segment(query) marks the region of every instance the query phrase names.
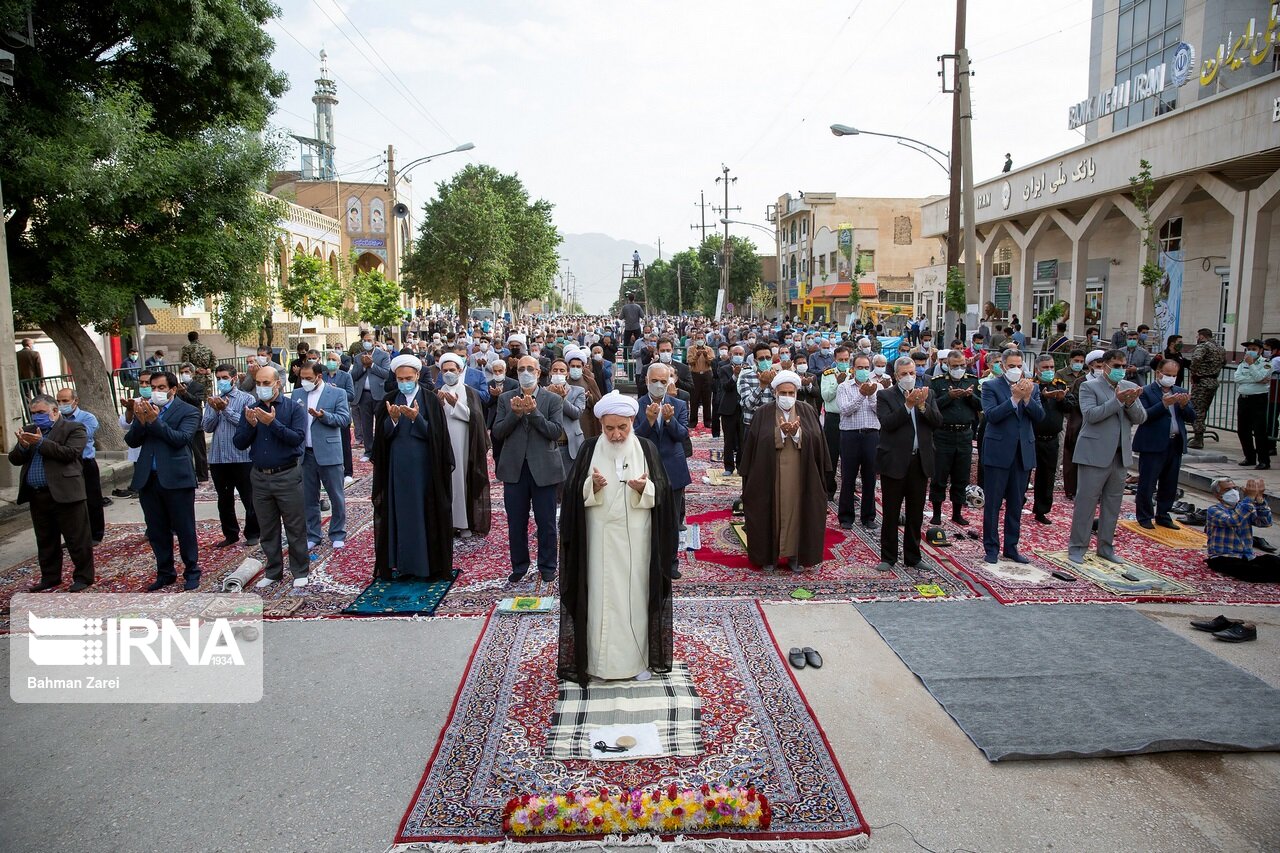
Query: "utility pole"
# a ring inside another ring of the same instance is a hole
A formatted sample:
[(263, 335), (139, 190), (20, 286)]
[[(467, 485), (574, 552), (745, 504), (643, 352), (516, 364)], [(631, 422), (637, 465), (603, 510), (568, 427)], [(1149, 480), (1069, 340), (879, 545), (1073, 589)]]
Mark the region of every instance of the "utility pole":
[(677, 264), (677, 315), (681, 314), (682, 306), (682, 274), (681, 265)]
[(697, 205), (700, 209), (701, 221), (701, 225), (694, 224), (689, 227), (692, 229), (700, 230), (701, 236), (699, 246), (705, 241), (707, 228), (708, 228), (705, 217), (705, 212), (708, 207), (715, 207), (705, 201), (705, 195), (704, 191), (700, 191), (700, 201)]
[[(959, 56), (965, 51), (967, 0), (957, 0), (955, 39), (955, 53), (937, 57), (942, 65), (939, 75), (943, 81), (943, 92), (953, 94), (951, 149), (948, 216), (945, 263), (948, 271), (959, 264), (960, 248), (960, 219), (962, 178), (963, 168), (956, 168), (958, 159), (962, 162), (968, 156), (963, 146), (962, 121), (961, 117), (965, 112), (962, 103), (962, 84), (959, 72)], [(948, 309), (944, 316), (944, 338), (950, 339), (958, 330), (958, 316)], [(954, 60), (952, 88), (947, 88), (946, 73), (946, 63), (948, 59)], [(967, 257), (967, 266), (971, 266), (974, 260), (971, 255)], [(966, 272), (966, 292), (968, 289), (968, 276)]]
[(657, 240), (657, 244), (658, 260), (661, 261), (663, 257), (662, 254), (662, 246), (661, 239), (660, 236)]
[[(7, 436), (22, 428), (25, 417), (19, 387), (15, 351), (10, 350), (3, 353), (4, 369), (0, 371), (0, 423), (5, 429)], [(6, 231), (3, 215), (2, 187), (0, 190), (0, 341), (15, 342), (14, 316), (8, 261)], [(16, 485), (18, 468), (7, 466), (9, 470), (0, 475), (0, 486), (6, 487)]]
[(736, 183), (737, 177), (730, 178), (730, 169), (722, 163), (722, 176), (716, 179), (717, 183), (724, 182), (724, 207), (720, 209), (725, 229), (722, 251), (722, 259), (719, 291), (715, 313), (718, 321), (722, 312), (725, 301), (729, 279), (729, 271), (732, 255), (732, 249), (729, 239), (729, 222), (732, 212), (741, 211), (740, 207), (729, 207), (729, 184)]
[[(966, 293), (975, 293), (981, 307), (981, 293), (976, 281), (978, 264), (976, 237), (976, 213), (971, 126), (972, 122), (971, 87), (972, 73), (970, 69), (967, 48), (961, 47), (957, 56), (958, 86), (961, 102), (961, 166), (963, 184), (964, 245)], [(966, 0), (959, 0), (962, 9)]]

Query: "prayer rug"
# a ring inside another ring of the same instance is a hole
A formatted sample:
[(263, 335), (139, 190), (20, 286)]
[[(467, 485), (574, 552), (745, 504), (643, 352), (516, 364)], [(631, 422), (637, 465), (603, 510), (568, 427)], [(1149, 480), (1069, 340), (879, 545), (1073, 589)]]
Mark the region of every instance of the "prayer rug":
[(343, 615), (367, 616), (408, 615), (433, 615), (453, 583), (454, 579), (438, 581), (374, 581), (349, 605), (342, 611)]
[(1198, 590), (1166, 576), (1129, 561), (1113, 562), (1101, 558), (1091, 551), (1087, 553), (1082, 563), (1078, 564), (1071, 562), (1066, 551), (1053, 552), (1041, 552), (1041, 556), (1055, 565), (1061, 570), (1092, 583), (1113, 595), (1127, 597), (1157, 595), (1173, 597), (1194, 595)]
[[(716, 840), (793, 842), (795, 849), (859, 848), (867, 842), (868, 830), (822, 729), (807, 704), (770, 631), (758, 603), (744, 601), (675, 602), (675, 657), (687, 663), (690, 677), (702, 700), (703, 755), (622, 761), (559, 760), (545, 757), (559, 689), (555, 674), (559, 625), (555, 615), (490, 618), (479, 638), (434, 751), (397, 832), (392, 850), (456, 850), (455, 843), (502, 842), (502, 809), (510, 797), (525, 794), (562, 794), (574, 790), (627, 791), (661, 786), (754, 785), (768, 797), (773, 817), (769, 831), (683, 837), (689, 849), (714, 849)], [(535, 839), (563, 844), (591, 837)]]
[(662, 756), (691, 756), (703, 753), (701, 718), (702, 704), (685, 663), (675, 660), (671, 673), (655, 674), (647, 681), (594, 681), (584, 688), (575, 683), (561, 682), (550, 724), (546, 753), (552, 759), (591, 759), (597, 757), (618, 758), (618, 754), (604, 756), (592, 750), (597, 730), (604, 726), (655, 724)]
[[(1038, 524), (1032, 515), (1030, 496), (1022, 518), (1020, 552), (1032, 561), (1024, 566), (1002, 559), (994, 565), (983, 562), (981, 512), (968, 511), (971, 525), (962, 529), (946, 519), (944, 525), (953, 546), (937, 549), (925, 543), (921, 549), (957, 573), (971, 578), (1003, 604), (1050, 603), (1125, 603), (1137, 601), (1280, 605), (1280, 584), (1249, 583), (1214, 572), (1205, 563), (1204, 552), (1173, 547), (1134, 532), (1121, 522), (1114, 537), (1116, 555), (1138, 570), (1136, 583), (1119, 577), (1104, 560), (1100, 569), (1087, 571), (1055, 560), (1053, 556), (1067, 550), (1071, 531), (1073, 505), (1059, 489), (1055, 494), (1049, 525)], [(1134, 518), (1134, 498), (1126, 494), (1122, 504), (1121, 521)], [(1058, 569), (1086, 580), (1064, 581), (1051, 575)], [(965, 538), (957, 538), (957, 531), (963, 531)]]
[(833, 514), (828, 514), (823, 564), (797, 573), (786, 567), (771, 572), (752, 566), (748, 560), (741, 518), (734, 518), (729, 509), (718, 509), (687, 517), (687, 524), (700, 526), (702, 549), (682, 554), (680, 568), (683, 577), (673, 584), (677, 598), (753, 597), (768, 601), (791, 601), (793, 589), (801, 585), (813, 593), (812, 600), (827, 601), (947, 598), (972, 598), (979, 593), (949, 564), (925, 553), (916, 569), (898, 565), (891, 573), (875, 570), (879, 562), (879, 531), (841, 530)]
[(1138, 535), (1152, 540), (1160, 544), (1173, 549), (1202, 551), (1206, 548), (1207, 538), (1201, 529), (1181, 524), (1177, 530), (1166, 528), (1158, 525), (1153, 529), (1145, 529), (1135, 520), (1125, 520), (1118, 523), (1124, 528)]

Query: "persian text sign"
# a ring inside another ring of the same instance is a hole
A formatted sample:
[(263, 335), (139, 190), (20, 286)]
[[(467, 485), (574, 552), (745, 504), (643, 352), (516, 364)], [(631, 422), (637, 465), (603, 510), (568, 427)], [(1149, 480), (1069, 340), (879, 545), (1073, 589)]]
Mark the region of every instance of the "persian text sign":
[(37, 703), (243, 703), (260, 701), (263, 691), (263, 671), (261, 597), (248, 594), (174, 594), (18, 594), (11, 602), (10, 695), (14, 702)]

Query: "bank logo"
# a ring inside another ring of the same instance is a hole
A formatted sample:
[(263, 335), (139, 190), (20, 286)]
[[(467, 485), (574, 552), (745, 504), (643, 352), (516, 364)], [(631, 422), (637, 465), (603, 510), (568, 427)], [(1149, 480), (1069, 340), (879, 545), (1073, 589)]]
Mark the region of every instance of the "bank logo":
[(1195, 69), (1195, 50), (1191, 45), (1185, 42), (1180, 42), (1176, 48), (1170, 63), (1173, 87), (1180, 88), (1189, 82)]

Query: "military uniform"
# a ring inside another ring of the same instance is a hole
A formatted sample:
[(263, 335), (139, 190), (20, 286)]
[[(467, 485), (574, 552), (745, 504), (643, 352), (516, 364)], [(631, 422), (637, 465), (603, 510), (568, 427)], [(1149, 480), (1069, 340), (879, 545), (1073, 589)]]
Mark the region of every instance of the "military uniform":
[(182, 347), (180, 358), (182, 362), (188, 362), (196, 368), (201, 368), (211, 371), (216, 367), (215, 356), (211, 349), (198, 340), (190, 342)]
[(1202, 449), (1205, 429), (1205, 420), (1217, 391), (1220, 374), (1226, 363), (1226, 354), (1224, 349), (1213, 340), (1199, 342), (1193, 352), (1190, 364), (1191, 388), (1191, 406), (1197, 415), (1193, 428), (1195, 436), (1187, 443), (1189, 448)]
[[(933, 524), (939, 524), (941, 520), (941, 507), (949, 486), (953, 520), (960, 521), (965, 499), (965, 489), (969, 484), (973, 450), (973, 427), (982, 407), (978, 379), (970, 374), (957, 381), (948, 375), (933, 379), (930, 385), (932, 395), (937, 403), (944, 422), (933, 433), (935, 467), (930, 496), (934, 512)], [(948, 392), (954, 389), (969, 389), (974, 393), (970, 396), (952, 398)]]
[[(819, 392), (822, 402), (824, 434), (833, 466), (827, 471), (826, 486), (829, 500), (834, 498), (836, 491), (836, 482), (835, 471), (839, 468), (840, 450), (840, 409), (836, 394), (839, 383), (837, 378), (843, 375), (832, 366), (821, 373)], [(852, 373), (852, 368), (848, 373)]]
[(1039, 381), (1041, 403), (1045, 413), (1044, 418), (1034, 425), (1036, 465), (1034, 477), (1034, 497), (1033, 512), (1038, 517), (1046, 516), (1053, 506), (1053, 491), (1065, 418), (1069, 411), (1066, 397), (1060, 400), (1046, 396), (1046, 392), (1068, 391), (1070, 386), (1055, 375), (1054, 380), (1047, 383)]

